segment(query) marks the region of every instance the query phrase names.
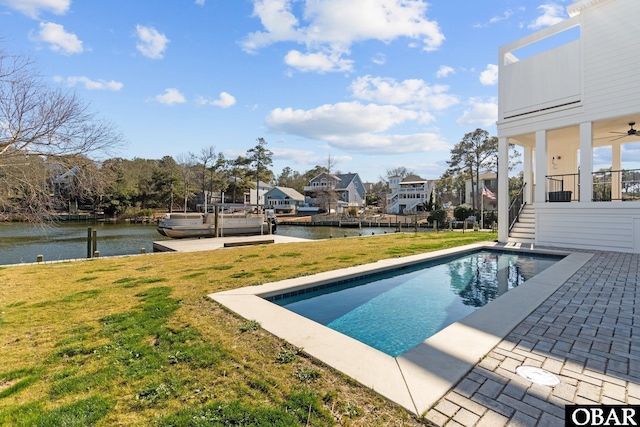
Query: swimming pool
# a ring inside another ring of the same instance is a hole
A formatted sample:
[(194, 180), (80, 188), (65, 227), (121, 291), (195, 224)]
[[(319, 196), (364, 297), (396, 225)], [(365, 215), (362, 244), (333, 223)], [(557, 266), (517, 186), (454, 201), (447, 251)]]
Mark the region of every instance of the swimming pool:
[(517, 253), (503, 251), (481, 250), (475, 252), (412, 265), (384, 272), (371, 274), (326, 284), (319, 289), (309, 288), (267, 297), (272, 302), (395, 357), (405, 352), (451, 324), (459, 320), (561, 260), (562, 256)]
[[(280, 281), (230, 290), (208, 295), (215, 301), (246, 319), (257, 321), (262, 329), (301, 349), (310, 356), (337, 370), (418, 415), (429, 409), (471, 369), (537, 307), (547, 299), (593, 256), (589, 253), (552, 250), (525, 250), (493, 242), (474, 244), (422, 254), (381, 260), (373, 263), (324, 272)], [(541, 253), (566, 256), (558, 262), (486, 305), (448, 326), (396, 358), (357, 340), (271, 302), (265, 299), (276, 296), (317, 290), (331, 283), (352, 281), (357, 278), (405, 268), (451, 256), (465, 255), (483, 249), (506, 249), (519, 253)]]

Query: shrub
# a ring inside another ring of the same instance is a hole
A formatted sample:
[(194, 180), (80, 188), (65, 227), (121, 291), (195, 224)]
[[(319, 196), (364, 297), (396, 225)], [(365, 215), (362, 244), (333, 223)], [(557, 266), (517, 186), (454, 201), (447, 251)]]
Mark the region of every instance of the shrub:
[(245, 332), (258, 330), (260, 326), (259, 322), (258, 322), (254, 320), (246, 320), (239, 328), (240, 332)]
[(297, 379), (304, 382), (308, 382), (317, 380), (322, 374), (320, 370), (312, 367), (299, 367), (294, 374)]
[(276, 362), (279, 363), (284, 364), (289, 363), (294, 361), (297, 356), (297, 351), (292, 350), (284, 348), (283, 347), (279, 353), (276, 358)]
[(473, 214), (474, 211), (473, 208), (467, 205), (460, 205), (455, 208), (453, 213), (456, 220), (461, 221), (465, 220), (466, 219)]
[(434, 222), (432, 221), (437, 221), (438, 225), (440, 225), (440, 226), (444, 224), (447, 218), (447, 211), (442, 209), (438, 209), (438, 210), (433, 211), (431, 215), (429, 216), (427, 220), (430, 225)]

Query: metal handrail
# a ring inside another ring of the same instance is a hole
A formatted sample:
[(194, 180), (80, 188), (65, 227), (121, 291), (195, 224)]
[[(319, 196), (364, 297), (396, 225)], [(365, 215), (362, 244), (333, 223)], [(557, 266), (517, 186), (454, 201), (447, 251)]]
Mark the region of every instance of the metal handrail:
[(570, 201), (579, 201), (580, 176), (579, 173), (573, 173), (569, 174), (565, 174), (549, 175), (545, 176), (546, 184), (545, 202)]
[(520, 214), (524, 208), (526, 204), (524, 200), (524, 191), (526, 186), (526, 182), (525, 182), (511, 203), (509, 209), (509, 233), (515, 224), (519, 219)]

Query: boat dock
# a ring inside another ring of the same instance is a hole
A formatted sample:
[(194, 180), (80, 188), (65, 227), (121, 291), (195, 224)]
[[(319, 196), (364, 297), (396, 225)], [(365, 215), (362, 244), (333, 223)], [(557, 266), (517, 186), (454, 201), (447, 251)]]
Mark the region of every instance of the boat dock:
[(153, 242), (153, 252), (188, 252), (205, 251), (232, 247), (256, 245), (301, 242), (312, 241), (312, 240), (300, 238), (277, 235), (268, 235), (239, 236), (212, 238), (167, 240), (157, 241)]

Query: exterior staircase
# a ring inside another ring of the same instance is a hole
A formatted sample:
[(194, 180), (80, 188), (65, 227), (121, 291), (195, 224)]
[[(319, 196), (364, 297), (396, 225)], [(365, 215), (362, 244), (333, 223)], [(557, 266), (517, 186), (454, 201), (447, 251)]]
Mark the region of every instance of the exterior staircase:
[(525, 205), (519, 216), (518, 220), (509, 233), (508, 243), (512, 243), (529, 244), (533, 245), (535, 241), (535, 213), (533, 207), (530, 205)]

